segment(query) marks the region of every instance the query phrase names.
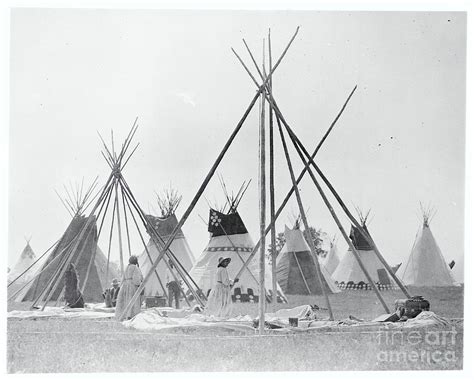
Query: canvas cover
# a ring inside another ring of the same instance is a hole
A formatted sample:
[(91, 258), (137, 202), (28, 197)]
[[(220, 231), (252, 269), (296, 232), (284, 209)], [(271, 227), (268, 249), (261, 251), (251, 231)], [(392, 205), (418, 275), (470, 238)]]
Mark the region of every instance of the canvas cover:
[(409, 258), (407, 262), (400, 271), (402, 274), (402, 280), (406, 285), (421, 286), (451, 286), (456, 284), (450, 268), (447, 264), (438, 245), (437, 244), (429, 226), (424, 225), (421, 232), (417, 236), (416, 240)]
[[(211, 235), (208, 244), (194, 265), (190, 273), (193, 278), (206, 296), (210, 291), (216, 282), (216, 276), (218, 261), (220, 257), (226, 258), (227, 257), (231, 258), (231, 263), (227, 268), (230, 278), (234, 279), (237, 273), (249, 256), (255, 246), (238, 212), (233, 212), (229, 214), (223, 214), (211, 208), (209, 218), (209, 224), (208, 229)], [(249, 302), (257, 301), (260, 294), (258, 282), (259, 274), (259, 262), (256, 255), (241, 275), (238, 282), (233, 288), (233, 301)], [(267, 291), (267, 296), (271, 294), (272, 285), (271, 268), (268, 264), (265, 271), (265, 287)], [(284, 294), (279, 286), (277, 286), (278, 296), (278, 302), (285, 302)]]
[[(29, 243), (28, 242), (26, 246), (23, 250), (18, 260), (12, 270), (8, 274), (8, 282), (15, 280), (19, 276), (35, 262), (36, 257)], [(16, 281), (16, 283), (22, 283), (26, 282), (32, 278), (33, 272), (32, 270), (29, 270)]]
[(336, 269), (340, 262), (338, 255), (337, 245), (335, 243), (331, 243), (331, 246), (329, 251), (324, 261), (323, 260), (323, 264), (327, 271), (332, 275)]
[[(365, 268), (374, 282), (383, 285), (394, 285), (388, 274), (384, 266), (376, 254), (372, 249), (368, 243), (356, 228), (352, 225), (351, 229), (350, 238), (358, 252), (362, 262)], [(356, 284), (369, 282), (350, 248), (349, 248), (340, 262), (333, 274), (333, 278), (340, 284), (342, 283), (346, 284), (350, 282)], [(364, 224), (364, 229), (368, 232), (367, 228)]]
[[(277, 258), (277, 279), (280, 286), (285, 294), (300, 294), (304, 295), (311, 294), (322, 294), (322, 291), (317, 274), (317, 270), (311, 253), (310, 248), (305, 239), (303, 233), (299, 228), (290, 229), (285, 225), (285, 235), (286, 241)], [(320, 266), (323, 277), (323, 281), (326, 287), (326, 291), (330, 293), (335, 293), (339, 292), (334, 280), (329, 273), (320, 260)], [(310, 293), (308, 292), (309, 287)]]
[[(120, 278), (113, 266), (109, 266), (108, 281), (106, 279), (107, 259), (97, 245), (97, 229), (95, 216), (93, 222), (89, 224), (76, 250), (73, 254), (72, 263), (76, 264), (76, 269), (78, 274), (79, 286), (82, 289), (84, 279), (86, 278), (88, 267), (95, 251), (95, 258), (90, 270), (83, 296), (86, 302), (103, 302), (102, 293), (106, 287), (110, 286), (109, 281), (115, 277)], [(61, 258), (56, 259), (49, 267), (45, 268), (51, 261), (59, 255), (64, 256), (68, 252), (67, 246), (72, 249), (87, 221), (87, 217), (83, 216), (75, 216), (53, 251), (48, 257), (37, 273), (46, 268), (17, 298), (17, 301), (33, 301), (47, 285), (61, 261)], [(63, 288), (63, 280), (56, 289), (52, 296), (51, 300), (57, 300)], [(79, 259), (79, 254), (82, 248), (84, 248), (83, 253)]]
[[(190, 271), (195, 261), (195, 259), (190, 247), (181, 229), (171, 244), (170, 249), (187, 271)], [(148, 220), (152, 222), (159, 235), (166, 241), (170, 236), (178, 222), (175, 213), (166, 218), (163, 218), (147, 215)], [(163, 295), (163, 289), (154, 273), (145, 284), (145, 295), (150, 296)], [(138, 258), (140, 267), (144, 276), (150, 271), (152, 264), (149, 258), (146, 249)], [(167, 267), (165, 262), (161, 260), (156, 269), (163, 286), (166, 286), (166, 273)], [(154, 263), (159, 256), (159, 252), (151, 238), (147, 245), (147, 249), (151, 257)]]

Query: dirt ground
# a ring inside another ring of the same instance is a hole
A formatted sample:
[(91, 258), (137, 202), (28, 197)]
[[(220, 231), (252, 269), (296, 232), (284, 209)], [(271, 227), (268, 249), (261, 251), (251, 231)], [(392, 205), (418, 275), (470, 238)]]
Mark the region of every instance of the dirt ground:
[[(9, 373), (51, 372), (109, 372), (204, 371), (250, 371), (329, 370), (462, 369), (463, 360), (463, 287), (410, 289), (411, 293), (422, 295), (431, 302), (431, 309), (440, 316), (453, 319), (455, 323), (455, 329), (444, 328), (411, 332), (358, 331), (281, 334), (277, 330), (269, 331), (263, 336), (233, 333), (218, 330), (205, 332), (191, 328), (176, 333), (162, 332), (142, 332), (127, 329), (121, 324), (112, 320), (66, 320), (62, 319), (32, 320), (9, 320), (7, 334), (7, 360)], [(368, 321), (384, 312), (373, 292), (361, 291), (345, 291), (330, 297), (335, 319), (343, 319), (351, 315)], [(316, 304), (325, 309), (324, 298), (312, 296), (289, 296), (289, 304), (279, 305), (280, 309), (305, 304)], [(257, 315), (257, 304), (235, 304), (235, 314)], [(400, 291), (387, 291), (383, 295), (390, 308), (396, 299), (404, 297)], [(27, 309), (29, 305), (10, 303), (8, 310)], [(321, 318), (327, 317), (327, 311), (320, 310)]]

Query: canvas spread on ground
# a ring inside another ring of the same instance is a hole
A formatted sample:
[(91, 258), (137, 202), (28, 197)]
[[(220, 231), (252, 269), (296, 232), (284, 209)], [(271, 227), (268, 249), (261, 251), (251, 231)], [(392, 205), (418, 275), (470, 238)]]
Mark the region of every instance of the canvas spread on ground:
[[(464, 107), (466, 15), (462, 13), (324, 12), (201, 12), (182, 11), (30, 10), (12, 10), (11, 113), (10, 245), (8, 274), (7, 355), (9, 373), (80, 372), (384, 370), (459, 370), (463, 368), (464, 237)], [(41, 124), (41, 136), (31, 123), (35, 118)]]

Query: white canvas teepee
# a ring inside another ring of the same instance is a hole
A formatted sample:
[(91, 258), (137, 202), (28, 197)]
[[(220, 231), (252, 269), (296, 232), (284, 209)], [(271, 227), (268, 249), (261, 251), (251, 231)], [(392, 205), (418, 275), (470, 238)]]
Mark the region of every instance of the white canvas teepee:
[[(195, 261), (195, 259), (190, 247), (182, 231), (180, 230), (170, 245), (170, 250), (187, 271), (191, 269)], [(154, 274), (145, 285), (145, 295), (151, 296), (164, 295), (163, 286), (166, 290), (166, 274), (167, 266), (164, 257), (159, 263), (156, 269), (159, 279)], [(147, 217), (153, 224), (155, 229), (165, 242), (167, 241), (178, 222), (174, 212), (173, 214), (163, 218), (148, 215)], [(153, 262), (155, 262), (160, 253), (150, 237), (146, 248), (138, 258), (139, 264), (142, 271), (145, 275), (149, 272), (152, 265), (147, 253), (147, 249)]]
[[(194, 265), (190, 273), (198, 285), (203, 291), (207, 295), (215, 284), (218, 261), (220, 257), (226, 258), (230, 258), (231, 262), (227, 268), (230, 277), (233, 279), (251, 253), (255, 245), (250, 236), (238, 212), (232, 206), (230, 211), (226, 214), (213, 209), (210, 209), (208, 229), (210, 233), (210, 239), (205, 249)], [(254, 258), (240, 276), (239, 281), (234, 287), (232, 299), (236, 302), (257, 302), (259, 297), (259, 263), (256, 257)], [(271, 269), (268, 264), (265, 271), (265, 287), (267, 291), (267, 296), (271, 297), (272, 282)], [(285, 302), (286, 300), (279, 285), (277, 289), (278, 293), (277, 298), (278, 302)]]
[(436, 242), (429, 226), (432, 213), (428, 210), (423, 210), (423, 225), (421, 231), (418, 232), (414, 245), (408, 260), (400, 271), (403, 282), (408, 285), (419, 286), (454, 286), (456, 282), (448, 265), (439, 247)]
[[(395, 286), (387, 271), (369, 243), (359, 231), (356, 227), (351, 226), (350, 238), (354, 246), (357, 250), (365, 268), (374, 282), (382, 289), (392, 288)], [(340, 262), (338, 266), (332, 275), (334, 279), (338, 282), (339, 287), (345, 289), (357, 288), (362, 289), (370, 289), (369, 282), (350, 248), (349, 248)], [(368, 213), (365, 217), (361, 217), (361, 224), (365, 231), (369, 234), (366, 224)]]
[[(8, 283), (14, 280), (29, 268), (36, 260), (36, 256), (32, 249), (30, 245), (30, 241), (27, 239), (27, 244), (23, 250), (15, 265), (12, 270), (8, 273)], [(22, 276), (18, 279), (17, 283), (23, 283), (29, 281), (33, 275), (33, 271), (29, 270)]]
[[(305, 239), (302, 231), (297, 227), (290, 229), (285, 225), (285, 233), (286, 243), (278, 255), (276, 263), (277, 265), (277, 280), (283, 291), (287, 294), (322, 294), (322, 291), (317, 274), (317, 269), (308, 244)], [(333, 293), (340, 292), (333, 278), (318, 258), (324, 283), (328, 292)]]
[(340, 262), (340, 258), (339, 260), (337, 245), (335, 239), (333, 239), (330, 244), (330, 249), (324, 261), (323, 260), (323, 264), (327, 271), (332, 275), (337, 268)]

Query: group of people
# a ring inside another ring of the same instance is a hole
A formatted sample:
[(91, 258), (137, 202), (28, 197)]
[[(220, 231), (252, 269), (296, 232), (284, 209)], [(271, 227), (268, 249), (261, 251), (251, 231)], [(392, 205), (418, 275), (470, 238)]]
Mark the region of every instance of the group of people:
[[(136, 256), (129, 257), (129, 263), (126, 268), (121, 283), (116, 279), (112, 279), (112, 286), (104, 291), (103, 296), (105, 301), (106, 307), (115, 307), (115, 318), (121, 321), (132, 318), (140, 312), (141, 308), (141, 297), (137, 297), (125, 314), (125, 309), (142, 283), (144, 278), (139, 266), (138, 260)], [(232, 301), (231, 290), (235, 283), (239, 281), (238, 279), (232, 281), (227, 271), (227, 267), (232, 259), (220, 257), (218, 261), (216, 278), (216, 282), (210, 293), (205, 312), (209, 315), (223, 318), (231, 316), (232, 312)], [(84, 304), (83, 295), (79, 288), (79, 281), (77, 272), (75, 266), (71, 263), (68, 268), (65, 275), (65, 299), (67, 307), (76, 308), (83, 308)], [(174, 300), (175, 308), (179, 309), (182, 290), (178, 275), (172, 262), (170, 260), (166, 274), (166, 286), (168, 289), (168, 303), (171, 308)]]

